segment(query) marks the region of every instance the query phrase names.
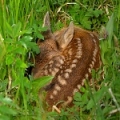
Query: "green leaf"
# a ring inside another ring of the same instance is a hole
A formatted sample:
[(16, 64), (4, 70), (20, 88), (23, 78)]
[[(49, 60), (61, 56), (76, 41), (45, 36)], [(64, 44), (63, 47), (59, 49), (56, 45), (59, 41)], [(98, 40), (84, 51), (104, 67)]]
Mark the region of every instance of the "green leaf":
[(13, 38), (13, 30), (11, 26), (10, 26), (8, 22), (6, 22), (6, 32), (9, 36)]
[(23, 48), (27, 48), (25, 49), (29, 48), (29, 42), (31, 42), (32, 38), (31, 36), (25, 36), (21, 39), (20, 40), (19, 42), (18, 40), (18, 44), (22, 44), (21, 45), (25, 47)]
[(12, 26), (13, 30), (13, 36), (14, 38), (18, 37), (21, 29), (21, 23), (19, 21), (18, 23)]
[(17, 42), (19, 42), (18, 45), (20, 43), (22, 45), (27, 49), (31, 49), (36, 53), (38, 54), (40, 51), (40, 50), (37, 44), (36, 43), (31, 41), (32, 39), (32, 37), (30, 36), (25, 36), (19, 41)]
[(16, 65), (21, 68), (27, 68), (28, 67), (27, 64), (24, 63), (21, 59), (17, 59), (16, 61)]
[(100, 15), (104, 12), (100, 10), (95, 10), (94, 13), (95, 17), (99, 17), (99, 15)]
[(9, 104), (13, 101), (9, 98), (7, 97), (4, 98), (4, 97), (0, 95), (0, 101), (5, 103)]
[(13, 115), (16, 115), (18, 113), (16, 111), (11, 108), (7, 107), (8, 106), (1, 105), (0, 108), (0, 113), (11, 115), (9, 114)]
[(15, 59), (15, 58), (12, 54), (8, 54), (6, 57), (6, 65), (9, 65), (14, 63)]
[(27, 34), (31, 34), (32, 32), (32, 28), (31, 28), (24, 30), (20, 31), (19, 35)]
[(95, 103), (92, 98), (88, 103), (87, 106), (88, 111), (89, 110), (95, 106)]
[(83, 24), (84, 28), (89, 29), (91, 29), (91, 20), (90, 22), (88, 17), (83, 17), (82, 22), (82, 26)]
[(34, 80), (33, 82), (32, 80), (32, 85), (33, 85), (36, 91), (37, 91), (44, 86), (54, 78), (51, 76), (45, 76)]
[(27, 49), (23, 48), (24, 47), (19, 45), (19, 47), (16, 47), (16, 48), (14, 52), (16, 54), (24, 55), (25, 54), (25, 50)]
[(76, 94), (75, 92), (74, 99), (76, 101), (81, 101), (82, 100), (81, 95), (81, 93), (77, 92)]
[(37, 38), (44, 40), (44, 36), (38, 32), (37, 33), (36, 31), (35, 36), (37, 36)]

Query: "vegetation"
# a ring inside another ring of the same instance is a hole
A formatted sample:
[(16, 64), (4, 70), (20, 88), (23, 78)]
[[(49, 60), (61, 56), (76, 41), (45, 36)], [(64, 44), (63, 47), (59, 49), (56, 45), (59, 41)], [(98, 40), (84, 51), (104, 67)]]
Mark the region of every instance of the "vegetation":
[[(0, 0), (0, 120), (65, 120), (120, 120), (120, 59), (120, 36), (119, 32), (120, 26), (120, 4), (119, 0), (55, 0)], [(36, 44), (36, 38), (44, 38), (40, 33), (46, 29), (42, 27), (43, 17), (47, 10), (50, 12), (52, 30), (54, 31), (59, 29), (64, 26), (68, 25), (71, 20), (74, 21), (74, 24), (86, 29), (96, 31), (100, 34), (100, 38), (101, 56), (103, 63), (103, 65), (100, 70), (96, 74), (93, 70), (93, 82), (97, 84), (97, 86), (94, 84), (90, 86), (86, 81), (85, 87), (81, 88), (81, 92), (85, 94), (78, 93), (74, 96), (74, 100), (75, 106), (66, 110), (62, 109), (60, 114), (53, 112), (49, 112), (45, 111), (41, 101), (38, 96), (38, 91), (40, 87), (44, 86), (52, 77), (45, 77), (41, 78), (36, 81), (29, 74), (29, 78), (25, 76), (25, 72), (28, 67), (32, 65), (28, 61), (30, 53), (33, 56), (34, 53), (39, 53), (40, 51)]]

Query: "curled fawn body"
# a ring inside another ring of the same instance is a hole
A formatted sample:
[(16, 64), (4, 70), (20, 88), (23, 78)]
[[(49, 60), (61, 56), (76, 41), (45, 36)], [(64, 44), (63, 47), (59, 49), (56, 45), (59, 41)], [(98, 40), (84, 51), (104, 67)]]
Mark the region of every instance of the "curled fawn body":
[(49, 14), (47, 13), (44, 18), (44, 24), (48, 29), (44, 34), (45, 41), (39, 41), (38, 44), (40, 48), (40, 54), (38, 54), (35, 58), (35, 66), (33, 70), (33, 72), (34, 78), (38, 78), (42, 76), (46, 76), (50, 75), (54, 76), (54, 77), (50, 83), (44, 88), (47, 92), (46, 97), (46, 101), (50, 107), (51, 108), (53, 107), (52, 106), (57, 104), (58, 102), (62, 101), (64, 102), (61, 102), (63, 106), (69, 105), (71, 104), (73, 100), (73, 96), (84, 84), (85, 79), (90, 79), (91, 77), (91, 71), (92, 69), (96, 69), (100, 67), (100, 56), (99, 41), (95, 34), (92, 32), (74, 26), (72, 21), (68, 27), (54, 33), (51, 32), (50, 25)]

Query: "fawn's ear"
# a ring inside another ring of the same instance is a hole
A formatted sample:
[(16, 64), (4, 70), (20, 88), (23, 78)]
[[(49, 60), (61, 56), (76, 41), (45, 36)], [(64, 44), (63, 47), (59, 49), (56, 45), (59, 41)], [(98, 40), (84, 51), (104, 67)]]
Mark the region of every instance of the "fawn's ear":
[(74, 26), (73, 22), (70, 22), (69, 26), (68, 27), (63, 33), (61, 36), (59, 44), (59, 46), (63, 49), (70, 43), (73, 38), (74, 32)]
[(44, 17), (43, 26), (44, 27), (48, 28), (47, 29), (47, 31), (43, 32), (44, 37), (47, 38), (51, 38), (53, 35), (51, 31), (50, 23), (50, 19), (49, 12), (47, 12)]

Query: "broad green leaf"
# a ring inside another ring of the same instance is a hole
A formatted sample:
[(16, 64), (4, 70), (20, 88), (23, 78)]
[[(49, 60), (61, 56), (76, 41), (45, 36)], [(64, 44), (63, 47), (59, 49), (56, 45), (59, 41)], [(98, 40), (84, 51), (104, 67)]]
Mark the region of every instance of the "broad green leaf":
[(13, 30), (13, 36), (14, 38), (18, 37), (21, 29), (21, 23), (19, 21), (18, 23), (12, 26)]
[(97, 17), (103, 13), (103, 11), (99, 10), (95, 10), (94, 13), (95, 17)]
[(95, 103), (93, 99), (92, 99), (88, 102), (87, 107), (88, 111), (89, 110), (94, 107), (96, 103)]
[(21, 68), (27, 68), (28, 67), (26, 63), (25, 65), (25, 62), (24, 62), (20, 59), (17, 58), (16, 61), (16, 65)]
[(40, 39), (44, 40), (44, 36), (41, 34), (36, 32), (35, 36), (36, 36)]
[(40, 50), (37, 44), (36, 43), (31, 41), (32, 39), (32, 37), (30, 36), (25, 36), (19, 41), (17, 41), (27, 49), (31, 49), (38, 54), (40, 51)]
[(23, 48), (23, 46), (19, 45), (19, 47), (16, 47), (15, 51), (13, 52), (16, 54), (25, 55), (26, 50), (27, 49)]
[(21, 36), (22, 35), (27, 34), (31, 34), (32, 32), (32, 28), (31, 28), (24, 30), (20, 31), (19, 35)]
[(1, 105), (0, 108), (0, 113), (6, 114), (10, 115), (8, 114), (15, 115), (18, 113), (16, 111), (11, 108), (8, 107), (4, 105)]
[(91, 22), (88, 17), (83, 17), (82, 24), (85, 28), (90, 29), (91, 29)]
[(15, 56), (12, 55), (14, 54), (10, 54), (6, 56), (6, 65), (8, 65), (13, 64), (15, 60)]
[(81, 93), (77, 92), (76, 94), (75, 92), (74, 99), (76, 101), (81, 101), (82, 100), (81, 96), (82, 98)]
[(33, 82), (32, 80), (32, 85), (34, 89), (35, 87), (36, 92), (37, 91), (41, 88), (45, 86), (48, 82), (49, 82), (54, 78), (51, 76), (45, 76), (34, 80)]
[(6, 22), (6, 32), (9, 36), (13, 38), (13, 30), (11, 26), (10, 26), (8, 22)]

